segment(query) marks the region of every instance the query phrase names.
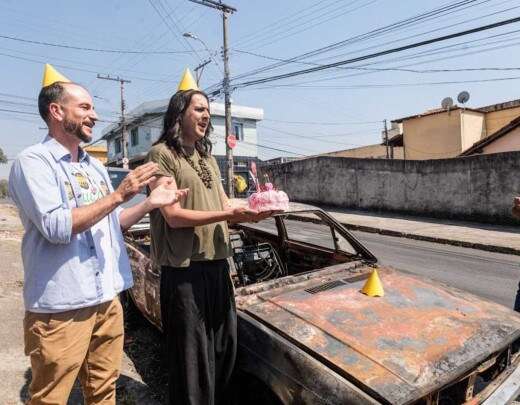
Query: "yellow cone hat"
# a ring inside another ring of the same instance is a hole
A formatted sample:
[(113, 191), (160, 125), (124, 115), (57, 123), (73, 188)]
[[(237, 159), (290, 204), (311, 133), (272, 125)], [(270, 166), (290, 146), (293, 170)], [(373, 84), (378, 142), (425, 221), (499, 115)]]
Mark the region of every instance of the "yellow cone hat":
[(56, 82), (70, 82), (70, 80), (56, 70), (53, 66), (49, 64), (45, 64), (44, 72), (43, 77), (42, 83), (42, 87), (45, 87), (50, 85)]
[(199, 88), (189, 69), (187, 68), (186, 68), (183, 75), (181, 80), (178, 86), (177, 91), (195, 90), (199, 90)]
[(374, 269), (363, 287), (360, 291), (368, 296), (373, 297), (377, 296), (380, 297), (384, 296), (384, 289), (380, 279), (378, 275), (377, 270)]

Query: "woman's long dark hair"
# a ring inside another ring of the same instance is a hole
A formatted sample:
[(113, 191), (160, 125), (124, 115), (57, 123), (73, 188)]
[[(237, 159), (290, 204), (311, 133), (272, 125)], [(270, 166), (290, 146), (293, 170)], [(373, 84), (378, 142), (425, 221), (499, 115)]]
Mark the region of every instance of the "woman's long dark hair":
[[(154, 144), (165, 143), (171, 149), (181, 156), (188, 156), (183, 147), (182, 142), (182, 119), (184, 114), (191, 102), (193, 95), (199, 94), (206, 98), (209, 107), (209, 100), (207, 96), (204, 92), (197, 90), (189, 90), (185, 91), (178, 91), (172, 96), (169, 102), (168, 108), (164, 116), (162, 133), (159, 138)], [(195, 148), (202, 157), (207, 157), (211, 154), (212, 146), (209, 136), (213, 130), (213, 127), (210, 120), (203, 138), (196, 141)]]

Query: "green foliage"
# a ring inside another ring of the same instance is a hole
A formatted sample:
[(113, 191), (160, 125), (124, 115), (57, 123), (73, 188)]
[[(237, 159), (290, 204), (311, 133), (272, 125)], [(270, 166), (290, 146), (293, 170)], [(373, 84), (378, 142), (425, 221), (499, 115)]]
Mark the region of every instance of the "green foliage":
[(8, 197), (8, 181), (5, 179), (0, 179), (0, 198), (4, 198)]
[(7, 161), (7, 157), (3, 151), (1, 147), (0, 149), (0, 164), (6, 164), (8, 160)]

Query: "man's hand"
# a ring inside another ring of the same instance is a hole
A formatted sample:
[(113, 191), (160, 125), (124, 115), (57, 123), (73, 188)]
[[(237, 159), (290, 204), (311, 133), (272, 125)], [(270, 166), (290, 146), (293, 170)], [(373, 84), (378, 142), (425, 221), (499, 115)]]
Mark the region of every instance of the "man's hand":
[(168, 182), (160, 185), (153, 189), (148, 198), (148, 202), (150, 210), (161, 207), (171, 205), (183, 198), (188, 194), (189, 189), (183, 189), (177, 190), (172, 184), (173, 180), (171, 178)]
[(158, 165), (153, 162), (149, 162), (129, 172), (127, 176), (123, 180), (119, 186), (114, 192), (121, 200), (121, 202), (126, 202), (136, 195), (144, 187), (148, 185), (152, 181), (156, 179), (154, 175), (158, 169)]
[(520, 219), (520, 197), (516, 197), (513, 201), (513, 205), (512, 214), (515, 218)]

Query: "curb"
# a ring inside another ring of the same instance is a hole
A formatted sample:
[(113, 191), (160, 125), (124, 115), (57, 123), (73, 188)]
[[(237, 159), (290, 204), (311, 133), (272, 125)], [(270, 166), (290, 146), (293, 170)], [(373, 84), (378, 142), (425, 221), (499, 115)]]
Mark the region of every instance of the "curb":
[[(375, 233), (388, 236), (399, 237), (430, 242), (474, 249), (492, 252), (515, 255), (520, 256), (520, 249), (510, 247), (484, 244), (444, 238), (415, 234), (385, 229), (352, 224), (341, 221), (331, 212), (326, 212), (347, 229), (369, 233)], [(314, 218), (307, 218), (300, 216), (296, 219), (303, 222), (315, 222)]]
[(402, 237), (410, 239), (425, 241), (436, 243), (476, 249), (485, 251), (508, 254), (520, 256), (520, 249), (510, 247), (484, 244), (444, 238), (408, 233), (385, 229), (369, 227), (360, 225), (355, 225), (339, 221), (337, 221), (350, 230), (355, 230), (370, 233), (377, 233), (383, 235), (398, 237)]

